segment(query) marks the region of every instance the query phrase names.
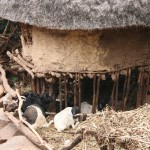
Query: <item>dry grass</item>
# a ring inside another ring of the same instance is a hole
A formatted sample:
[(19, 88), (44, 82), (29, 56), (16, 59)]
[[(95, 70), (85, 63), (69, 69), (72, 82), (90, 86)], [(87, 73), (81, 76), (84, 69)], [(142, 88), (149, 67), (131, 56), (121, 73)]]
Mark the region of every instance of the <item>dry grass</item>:
[(56, 148), (60, 147), (66, 143), (69, 140), (75, 139), (74, 138), (77, 133), (81, 133), (83, 136), (83, 140), (77, 145), (72, 149), (75, 150), (81, 150), (86, 149), (95, 150), (106, 147), (109, 149), (112, 148), (116, 150), (120, 149), (124, 150), (125, 149), (135, 150), (136, 149), (143, 150), (141, 149), (146, 150), (150, 149), (150, 105), (146, 104), (145, 105), (137, 109), (129, 111), (121, 112), (117, 112), (107, 107), (105, 111), (99, 112), (88, 117), (86, 121), (80, 123), (80, 124), (76, 129), (76, 130), (71, 129), (61, 133), (58, 133), (54, 128), (52, 125), (49, 129), (41, 128), (43, 129), (38, 129), (39, 134), (51, 144)]

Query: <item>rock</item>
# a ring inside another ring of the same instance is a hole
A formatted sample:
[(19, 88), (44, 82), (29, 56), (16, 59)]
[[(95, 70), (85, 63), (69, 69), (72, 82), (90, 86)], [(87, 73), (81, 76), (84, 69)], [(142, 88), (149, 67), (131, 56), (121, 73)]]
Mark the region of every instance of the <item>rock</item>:
[(1, 109), (0, 107), (0, 120), (8, 122), (9, 120), (5, 114), (2, 107)]
[(21, 136), (15, 136), (11, 138), (6, 142), (0, 145), (0, 150), (39, 150), (41, 149), (36, 146), (31, 142), (24, 136), (20, 135)]
[[(2, 139), (5, 140), (6, 139), (6, 140), (12, 137), (12, 136), (18, 135), (19, 133), (18, 129), (16, 127), (13, 123), (10, 123), (0, 130), (0, 138), (2, 140)], [(21, 133), (20, 134), (21, 134)]]
[(0, 108), (0, 129), (4, 128), (10, 121), (9, 120), (6, 116), (4, 112), (3, 113), (3, 108)]

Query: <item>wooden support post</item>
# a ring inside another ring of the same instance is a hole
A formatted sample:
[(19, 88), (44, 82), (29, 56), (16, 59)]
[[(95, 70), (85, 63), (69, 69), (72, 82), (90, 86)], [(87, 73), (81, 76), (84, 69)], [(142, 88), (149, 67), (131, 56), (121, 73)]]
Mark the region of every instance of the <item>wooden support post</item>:
[(92, 109), (92, 113), (95, 113), (96, 111), (95, 105), (96, 101), (95, 103), (96, 97), (96, 75), (94, 73), (93, 82), (93, 100)]
[(113, 109), (114, 107), (114, 94), (116, 86), (116, 81), (114, 81), (112, 92), (111, 97), (111, 105)]
[(40, 80), (41, 92), (44, 93), (45, 91), (45, 80), (46, 79), (42, 78)]
[(52, 101), (50, 105), (49, 106), (48, 110), (50, 110), (52, 112), (56, 112), (55, 107), (55, 100), (56, 98), (54, 90), (54, 83), (49, 83), (49, 96), (53, 97), (52, 98)]
[(36, 80), (31, 77), (31, 90), (34, 92), (36, 92), (35, 81)]
[(62, 96), (61, 92), (62, 84), (61, 86), (62, 75), (60, 75), (59, 80), (59, 93), (60, 105), (60, 112), (62, 109)]
[(95, 107), (97, 107), (98, 103), (99, 95), (99, 91), (100, 87), (99, 89), (100, 85), (100, 78), (102, 77), (98, 76), (97, 85), (96, 94), (96, 98), (95, 102), (96, 100)]
[(75, 78), (74, 89), (74, 106), (77, 106), (77, 74), (75, 74)]
[(36, 90), (37, 94), (40, 94), (40, 82), (38, 77), (36, 77)]
[(68, 77), (64, 76), (64, 80), (65, 88), (65, 107), (67, 107), (67, 78)]
[(138, 86), (137, 95), (136, 108), (140, 106), (141, 105), (142, 93), (142, 87), (143, 73), (143, 67), (139, 74), (138, 81)]
[(117, 70), (116, 75), (116, 87), (115, 91), (116, 89), (115, 94), (115, 110), (119, 109), (118, 108), (118, 92), (119, 78), (119, 72)]
[(123, 85), (123, 90), (122, 103), (122, 110), (124, 110), (124, 100), (127, 86), (127, 76), (125, 76), (124, 87)]
[(130, 84), (131, 74), (131, 69), (129, 68), (127, 72), (127, 87), (125, 96), (124, 100), (124, 104), (123, 108), (124, 112), (126, 109), (126, 105), (128, 98), (130, 88)]
[(80, 72), (78, 75), (78, 83), (79, 95), (79, 109), (81, 112), (81, 87), (80, 76)]

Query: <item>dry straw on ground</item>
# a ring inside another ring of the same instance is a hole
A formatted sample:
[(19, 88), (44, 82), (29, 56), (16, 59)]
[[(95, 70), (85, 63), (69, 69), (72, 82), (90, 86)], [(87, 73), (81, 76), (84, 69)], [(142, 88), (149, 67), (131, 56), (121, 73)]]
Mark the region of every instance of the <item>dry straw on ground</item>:
[(122, 149), (120, 150), (128, 149), (133, 150), (137, 149), (142, 150), (146, 150), (150, 149), (150, 105), (146, 104), (145, 105), (134, 110), (122, 112), (116, 112), (113, 110), (107, 107), (105, 111), (99, 112), (88, 117), (86, 121), (82, 122), (81, 123), (74, 131), (72, 129), (67, 131), (64, 132), (66, 133), (58, 133), (52, 126), (48, 129), (40, 129), (39, 132), (43, 138), (46, 138), (50, 144), (51, 144), (55, 147), (61, 147), (65, 142), (74, 138), (76, 134), (81, 133), (83, 136), (83, 140), (77, 145), (72, 149), (78, 150), (87, 149), (88, 149), (92, 150), (106, 147), (109, 149), (116, 149), (114, 150)]

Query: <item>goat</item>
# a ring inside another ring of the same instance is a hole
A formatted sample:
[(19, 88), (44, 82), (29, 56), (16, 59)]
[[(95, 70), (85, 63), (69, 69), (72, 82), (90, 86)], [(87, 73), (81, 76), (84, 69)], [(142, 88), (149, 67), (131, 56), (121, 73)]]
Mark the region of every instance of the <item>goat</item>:
[(27, 94), (26, 100), (23, 103), (22, 109), (23, 113), (23, 117), (26, 118), (27, 122), (29, 122), (33, 127), (35, 129), (38, 127), (43, 127), (46, 123), (47, 125), (46, 117), (45, 119), (46, 115), (45, 112), (46, 112), (52, 99), (47, 93), (43, 93), (39, 96), (35, 93), (31, 93)]
[(54, 119), (53, 123), (54, 121), (54, 127), (58, 130), (56, 131), (61, 132), (66, 129), (67, 129), (71, 126), (73, 128), (74, 128), (80, 123), (75, 121), (77, 120), (73, 117), (78, 113), (79, 113), (79, 108), (75, 106), (73, 107), (68, 107), (63, 110), (55, 115)]
[(13, 111), (16, 109), (17, 109), (18, 106), (17, 101), (13, 100), (11, 95), (12, 94), (8, 93), (6, 95), (1, 98), (3, 103), (3, 107), (4, 111), (12, 112)]
[[(91, 114), (92, 112), (92, 105), (91, 105), (88, 103), (84, 101), (84, 102), (81, 103), (81, 113), (84, 114)], [(96, 112), (98, 112), (98, 108), (96, 108)], [(97, 107), (98, 107), (98, 106), (97, 105)]]

